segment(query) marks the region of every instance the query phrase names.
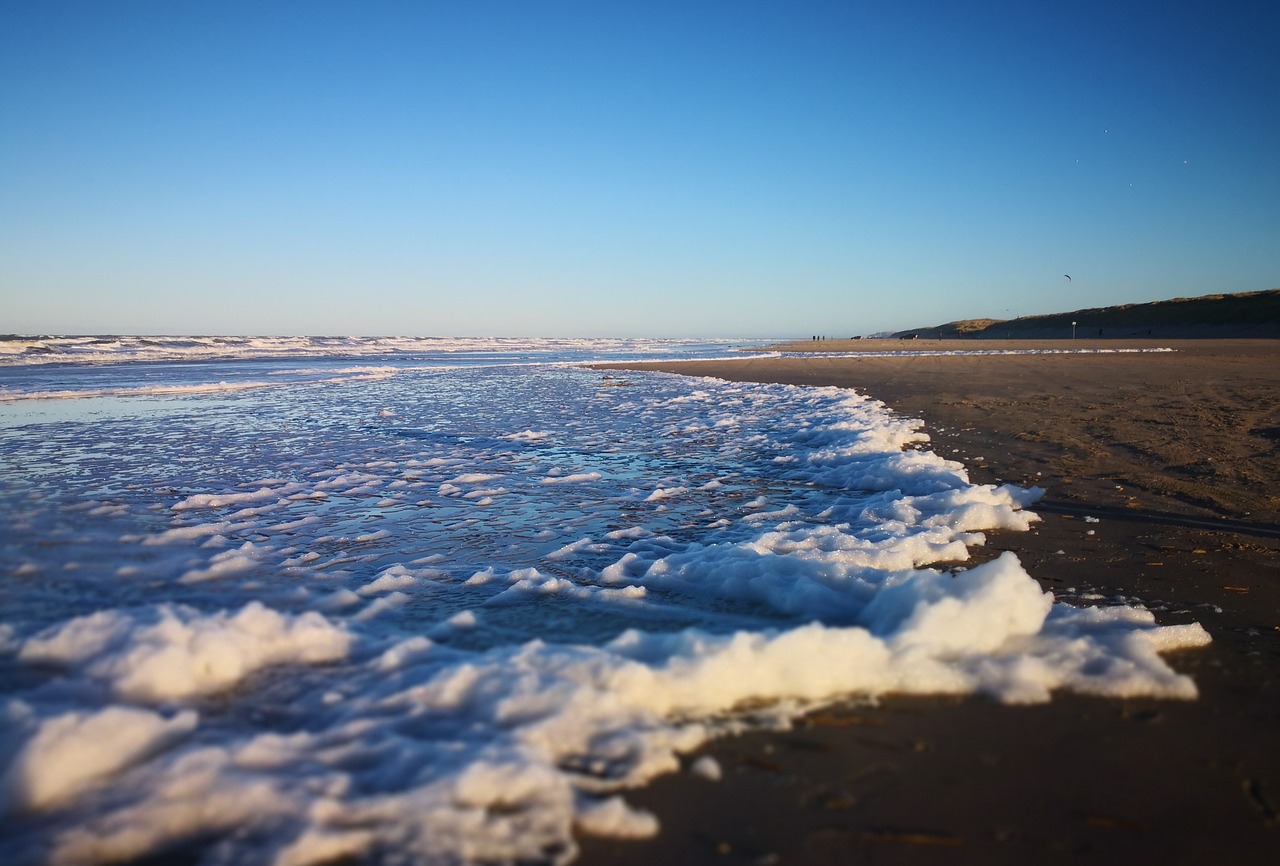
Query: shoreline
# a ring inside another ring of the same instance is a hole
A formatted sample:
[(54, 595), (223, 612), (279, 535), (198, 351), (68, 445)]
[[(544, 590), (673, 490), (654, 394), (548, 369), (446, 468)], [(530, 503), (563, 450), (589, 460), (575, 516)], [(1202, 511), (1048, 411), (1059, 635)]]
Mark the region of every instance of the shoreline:
[[(735, 380), (849, 387), (882, 401), (899, 414), (923, 419), (934, 451), (965, 463), (974, 482), (1043, 486), (1048, 493), (1033, 509), (1044, 519), (1029, 533), (989, 533), (975, 563), (1011, 549), (1044, 587), (1071, 604), (1128, 602), (1148, 606), (1161, 623), (1200, 621), (1215, 639), (1209, 647), (1167, 657), (1174, 667), (1193, 676), (1201, 693), (1198, 701), (1121, 700), (1058, 694), (1047, 705), (1005, 706), (981, 699), (891, 697), (871, 706), (849, 705), (812, 714), (787, 732), (756, 732), (715, 742), (688, 760), (710, 754), (722, 768), (723, 780), (714, 783), (686, 771), (663, 777), (627, 800), (658, 815), (663, 831), (646, 841), (583, 838), (580, 863), (1010, 863), (1275, 862), (1280, 855), (1280, 751), (1273, 746), (1280, 715), (1280, 388), (1280, 344), (1270, 340), (1172, 341), (941, 341), (835, 341), (801, 357), (594, 365), (599, 370), (654, 370)], [(1174, 353), (974, 355), (826, 357), (847, 342), (861, 351), (963, 349), (1170, 347)]]

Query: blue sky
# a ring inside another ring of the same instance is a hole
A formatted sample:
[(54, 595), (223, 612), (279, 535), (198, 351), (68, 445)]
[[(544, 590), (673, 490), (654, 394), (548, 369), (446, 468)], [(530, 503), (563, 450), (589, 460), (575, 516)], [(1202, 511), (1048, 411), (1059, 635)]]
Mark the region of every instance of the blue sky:
[(1280, 285), (1280, 3), (1019, 2), (722, 3), (500, 2), (328, 3), (0, 2), (0, 332), (684, 336), (850, 335), (983, 316), (1001, 317)]

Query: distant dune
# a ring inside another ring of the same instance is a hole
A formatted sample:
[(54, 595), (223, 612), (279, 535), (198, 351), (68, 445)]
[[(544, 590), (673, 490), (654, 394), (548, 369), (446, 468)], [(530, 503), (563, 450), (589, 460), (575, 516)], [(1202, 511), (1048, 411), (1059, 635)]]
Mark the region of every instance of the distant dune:
[(916, 334), (923, 338), (1010, 339), (1059, 339), (1072, 337), (1073, 321), (1078, 338), (1150, 338), (1169, 339), (1202, 338), (1280, 338), (1280, 289), (1264, 291), (1183, 298), (1147, 303), (1085, 309), (1053, 314), (1021, 317), (1012, 320), (970, 319), (897, 332), (892, 336), (901, 337)]

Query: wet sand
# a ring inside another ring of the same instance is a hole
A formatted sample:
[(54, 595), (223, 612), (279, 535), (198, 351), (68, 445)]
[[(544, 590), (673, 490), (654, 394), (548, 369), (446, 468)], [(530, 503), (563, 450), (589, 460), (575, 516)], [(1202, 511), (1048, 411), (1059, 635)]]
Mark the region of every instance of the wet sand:
[(1207, 863), (1280, 863), (1280, 342), (1273, 340), (1000, 342), (897, 340), (800, 343), (802, 349), (871, 351), (1027, 348), (1175, 348), (1173, 353), (834, 358), (817, 353), (798, 358), (647, 364), (634, 366), (735, 380), (852, 387), (926, 423), (934, 451), (965, 461), (975, 481), (1041, 485), (1049, 492), (1035, 509), (1044, 519), (1031, 533), (992, 533), (976, 560), (1012, 549), (1044, 587), (1073, 604), (1142, 603), (1164, 623), (1200, 621), (1215, 639), (1210, 647), (1168, 657), (1175, 667), (1193, 675), (1202, 695), (1195, 701), (1110, 700), (1059, 694), (1048, 705), (1004, 706), (980, 699), (890, 697), (871, 707), (853, 704), (815, 714), (786, 733), (757, 733), (719, 741), (707, 749), (724, 771), (717, 783), (686, 772), (665, 777), (628, 799), (658, 815), (664, 828), (657, 838), (635, 842), (583, 838), (582, 863), (846, 864)]

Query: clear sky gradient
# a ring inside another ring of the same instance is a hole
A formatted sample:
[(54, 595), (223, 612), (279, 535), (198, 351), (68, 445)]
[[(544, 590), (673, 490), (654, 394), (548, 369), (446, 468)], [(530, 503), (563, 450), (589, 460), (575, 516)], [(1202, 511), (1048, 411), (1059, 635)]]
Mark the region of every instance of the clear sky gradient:
[(0, 0), (0, 332), (643, 336), (845, 336), (973, 317), (1002, 317), (1280, 285), (1280, 3), (1260, 2), (553, 2), (27, 2)]

